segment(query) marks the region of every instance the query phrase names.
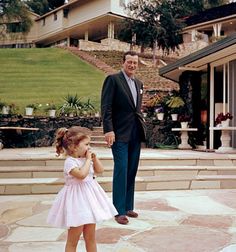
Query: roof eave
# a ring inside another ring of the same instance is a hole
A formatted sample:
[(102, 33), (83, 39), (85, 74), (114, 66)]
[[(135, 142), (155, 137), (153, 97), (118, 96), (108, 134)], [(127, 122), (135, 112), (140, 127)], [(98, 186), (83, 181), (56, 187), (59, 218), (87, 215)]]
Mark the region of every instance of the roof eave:
[(164, 77), (172, 80), (178, 83), (178, 79), (176, 77), (174, 78), (170, 76), (173, 76), (173, 72), (177, 72), (179, 73), (174, 75), (178, 77), (179, 77), (181, 73), (181, 71), (185, 71), (178, 68), (183, 67), (184, 67), (188, 64), (193, 63), (193, 62), (208, 56), (209, 55), (216, 53), (221, 50), (230, 46), (231, 45), (236, 44), (236, 33), (234, 33), (234, 34), (219, 41), (206, 47), (179, 60), (173, 63), (163, 67), (159, 69), (159, 74)]

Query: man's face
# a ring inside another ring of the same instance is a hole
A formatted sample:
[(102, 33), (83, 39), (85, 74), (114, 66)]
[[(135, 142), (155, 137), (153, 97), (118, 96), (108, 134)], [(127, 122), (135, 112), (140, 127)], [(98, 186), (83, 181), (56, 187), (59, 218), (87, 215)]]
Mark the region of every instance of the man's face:
[(138, 66), (138, 56), (136, 55), (132, 56), (130, 55), (126, 55), (126, 58), (123, 64), (123, 69), (127, 75), (129, 77), (133, 77), (135, 73)]

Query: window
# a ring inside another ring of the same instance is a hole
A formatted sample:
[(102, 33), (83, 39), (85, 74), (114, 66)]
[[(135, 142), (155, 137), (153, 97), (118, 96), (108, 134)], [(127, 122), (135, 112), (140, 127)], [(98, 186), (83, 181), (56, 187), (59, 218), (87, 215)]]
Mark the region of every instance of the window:
[(63, 9), (63, 16), (64, 18), (68, 18), (69, 10), (70, 9)]
[(54, 21), (58, 20), (57, 19), (57, 12), (55, 12), (54, 15)]
[(7, 32), (10, 33), (15, 33), (24, 32), (24, 30), (22, 26), (22, 23), (18, 22), (16, 23), (12, 23), (6, 24), (7, 28)]

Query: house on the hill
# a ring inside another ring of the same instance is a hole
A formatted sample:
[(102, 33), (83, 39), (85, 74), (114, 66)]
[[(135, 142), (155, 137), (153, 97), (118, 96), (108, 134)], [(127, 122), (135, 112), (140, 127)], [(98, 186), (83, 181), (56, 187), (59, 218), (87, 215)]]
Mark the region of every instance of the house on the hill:
[(197, 46), (198, 43), (200, 47), (205, 46), (213, 42), (215, 42), (225, 37), (230, 35), (236, 31), (236, 3), (234, 2), (229, 4), (228, 4), (209, 9), (201, 12), (195, 15), (185, 18), (186, 27), (183, 30), (183, 38), (184, 44), (187, 48), (189, 44)]
[(20, 24), (16, 22), (10, 24), (6, 23), (6, 34), (0, 40), (0, 47), (34, 47), (32, 46), (43, 47), (56, 45), (79, 46), (82, 50), (84, 47), (103, 50), (109, 48), (115, 50), (126, 50), (130, 48), (128, 44), (119, 42), (116, 38), (119, 28), (119, 24), (126, 16), (124, 8), (125, 0), (118, 1), (106, 0), (98, 0), (94, 1), (82, 0), (72, 0), (62, 6), (52, 11), (41, 16), (32, 13), (31, 17), (33, 21), (33, 25), (29, 33), (25, 35), (20, 34), (19, 30), (13, 28)]
[(183, 38), (185, 42), (196, 41), (200, 39), (204, 40), (208, 42), (219, 40), (220, 38), (228, 36), (235, 32), (236, 22), (236, 3), (232, 3), (224, 5), (218, 7), (212, 8), (199, 13), (193, 16), (186, 18), (185, 22), (187, 26), (183, 30)]
[[(127, 16), (124, 6), (131, 0), (98, 0), (94, 1), (88, 0), (72, 0), (58, 8), (41, 16), (31, 13), (30, 14), (33, 24), (29, 33), (23, 35), (17, 27), (20, 27), (19, 22), (15, 21), (11, 23), (6, 23), (5, 36), (0, 37), (0, 48), (33, 47), (45, 47), (57, 45), (74, 46), (78, 47), (83, 50), (114, 50), (125, 51), (130, 49), (130, 45), (116, 39), (119, 32), (121, 23)], [(184, 45), (180, 47), (184, 49), (177, 52), (179, 56), (183, 56), (206, 46), (212, 41), (218, 40), (220, 37), (229, 35), (235, 30), (236, 14), (236, 3), (233, 3), (210, 9), (191, 17), (185, 19), (187, 25), (183, 30)]]
[(37, 24), (34, 20), (40, 17), (36, 14), (32, 12), (29, 12), (29, 16), (33, 22), (30, 31), (26, 34), (22, 33), (21, 24), (18, 20), (12, 20), (11, 22), (7, 22), (7, 19), (5, 24), (1, 24), (0, 28), (1, 28), (0, 44), (0, 48), (24, 48), (35, 47), (34, 42), (37, 38), (38, 34), (37, 33)]

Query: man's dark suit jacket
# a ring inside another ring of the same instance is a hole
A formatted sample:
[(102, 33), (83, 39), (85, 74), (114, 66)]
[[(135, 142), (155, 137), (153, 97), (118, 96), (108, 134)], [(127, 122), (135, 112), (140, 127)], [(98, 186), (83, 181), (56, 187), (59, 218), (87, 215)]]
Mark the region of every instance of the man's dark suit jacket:
[(142, 116), (141, 109), (143, 89), (143, 83), (137, 79), (134, 79), (136, 87), (137, 93), (137, 104), (135, 108), (135, 106), (131, 92), (127, 82), (123, 73), (121, 71), (116, 74), (110, 75), (105, 79), (102, 90), (101, 105), (101, 109), (103, 124), (104, 133), (114, 131), (116, 141), (128, 142), (131, 136), (135, 123), (140, 131), (141, 141), (145, 141), (145, 124)]

